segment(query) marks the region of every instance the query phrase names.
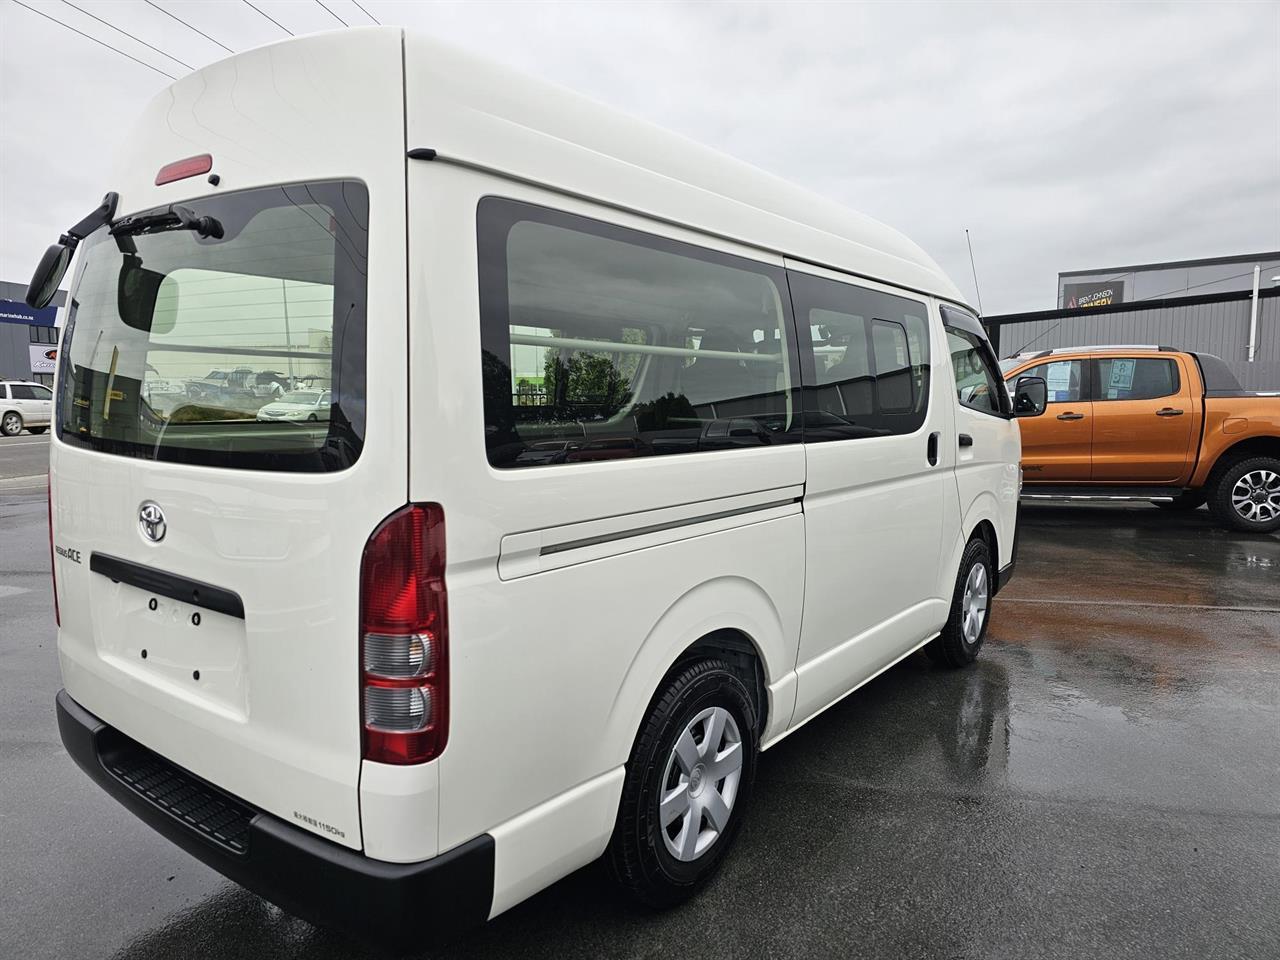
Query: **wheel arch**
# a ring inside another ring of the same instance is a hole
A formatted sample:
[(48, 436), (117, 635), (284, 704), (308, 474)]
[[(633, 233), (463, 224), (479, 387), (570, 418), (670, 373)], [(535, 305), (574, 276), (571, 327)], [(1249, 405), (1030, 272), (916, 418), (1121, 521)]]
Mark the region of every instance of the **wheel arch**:
[(785, 685), (792, 698), (775, 703), (775, 689), (788, 675), (794, 676), (795, 643), (788, 643), (779, 611), (765, 590), (754, 582), (740, 577), (721, 577), (698, 584), (675, 601), (652, 627), (625, 672), (606, 723), (604, 740), (614, 761), (625, 761), (665, 677), (678, 665), (698, 655), (715, 654), (722, 657), (741, 677), (757, 706), (757, 731), (762, 741), (771, 721), (783, 713), (788, 721), (795, 687)]
[(1224, 472), (1241, 460), (1256, 456), (1267, 456), (1280, 459), (1280, 436), (1261, 435), (1248, 437), (1238, 441), (1220, 451), (1210, 466), (1203, 486), (1207, 489), (1212, 488)]

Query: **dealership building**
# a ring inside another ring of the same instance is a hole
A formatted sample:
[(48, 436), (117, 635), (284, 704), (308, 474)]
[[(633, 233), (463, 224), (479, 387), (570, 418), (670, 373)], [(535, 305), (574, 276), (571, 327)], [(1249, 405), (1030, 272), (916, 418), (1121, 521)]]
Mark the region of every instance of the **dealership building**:
[(1280, 391), (1280, 251), (1237, 256), (1070, 271), (1058, 274), (1056, 309), (982, 318), (1001, 358), (1027, 351), (1090, 345), (1125, 344), (1163, 345), (1220, 356), (1248, 390)]
[(65, 294), (59, 291), (50, 306), (38, 310), (27, 306), (23, 300), (27, 285), (0, 281), (0, 379), (30, 380), (52, 386)]

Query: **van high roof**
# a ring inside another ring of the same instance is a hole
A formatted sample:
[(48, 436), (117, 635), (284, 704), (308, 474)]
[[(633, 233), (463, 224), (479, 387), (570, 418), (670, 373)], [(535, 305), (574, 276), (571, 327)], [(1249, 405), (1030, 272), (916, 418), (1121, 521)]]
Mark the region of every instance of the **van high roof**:
[[(741, 161), (555, 85), (529, 77), (426, 36), (392, 27), (367, 27), (290, 39), (238, 54), (187, 75), (160, 94), (148, 110), (150, 130), (174, 124), (189, 153), (197, 145), (213, 154), (215, 166), (231, 144), (212, 142), (193, 115), (216, 98), (232, 99), (249, 77), (271, 79), (284, 61), (303, 61), (311, 71), (334, 61), (337, 50), (348, 63), (403, 54), (406, 97), (404, 146), (438, 163), (485, 171), (599, 202), (672, 224), (688, 226), (743, 245), (963, 303), (966, 298), (919, 246), (888, 226)], [(398, 96), (400, 85), (392, 89), (368, 90), (364, 97)], [(332, 97), (334, 115), (348, 107), (349, 97)], [(341, 131), (342, 116), (332, 115), (331, 131)], [(122, 188), (122, 214), (130, 211)], [(326, 95), (317, 80), (316, 96)], [(291, 89), (290, 100), (304, 93)]]

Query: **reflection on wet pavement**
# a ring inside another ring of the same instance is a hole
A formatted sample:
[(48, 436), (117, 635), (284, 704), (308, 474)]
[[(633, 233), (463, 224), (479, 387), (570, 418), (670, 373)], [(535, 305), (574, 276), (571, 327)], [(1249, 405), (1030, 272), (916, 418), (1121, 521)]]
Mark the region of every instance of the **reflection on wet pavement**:
[[(614, 893), (600, 864), (589, 866), (463, 939), (438, 945), (424, 925), (423, 956), (440, 957), (974, 957), (1280, 957), (1280, 538), (1230, 534), (1213, 527), (1207, 516), (1105, 507), (1024, 507), (1018, 576), (996, 601), (987, 648), (974, 668), (948, 672), (914, 655), (762, 756), (752, 808), (735, 853), (702, 898), (660, 915), (634, 908)], [(23, 830), (50, 832), (71, 821), (76, 841), (64, 850), (30, 844), (45, 886), (19, 876), (17, 904), (0, 914), (0, 942), (14, 930), (14, 916), (34, 917), (36, 956), (115, 956), (125, 960), (232, 957), (360, 957), (360, 947), (291, 918), (192, 861), (107, 801), (51, 745), (33, 772), (50, 771), (64, 799), (48, 816), (19, 802)], [(113, 905), (105, 915), (93, 906), (106, 897)]]

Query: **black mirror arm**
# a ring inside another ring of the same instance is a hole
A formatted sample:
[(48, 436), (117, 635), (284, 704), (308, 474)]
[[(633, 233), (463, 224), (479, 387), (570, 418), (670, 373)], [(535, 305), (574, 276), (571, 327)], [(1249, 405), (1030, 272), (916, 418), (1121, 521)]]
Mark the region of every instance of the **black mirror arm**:
[(74, 250), (80, 241), (102, 226), (110, 222), (114, 217), (119, 198), (117, 192), (108, 192), (99, 207), (65, 232), (60, 238), (60, 243)]

